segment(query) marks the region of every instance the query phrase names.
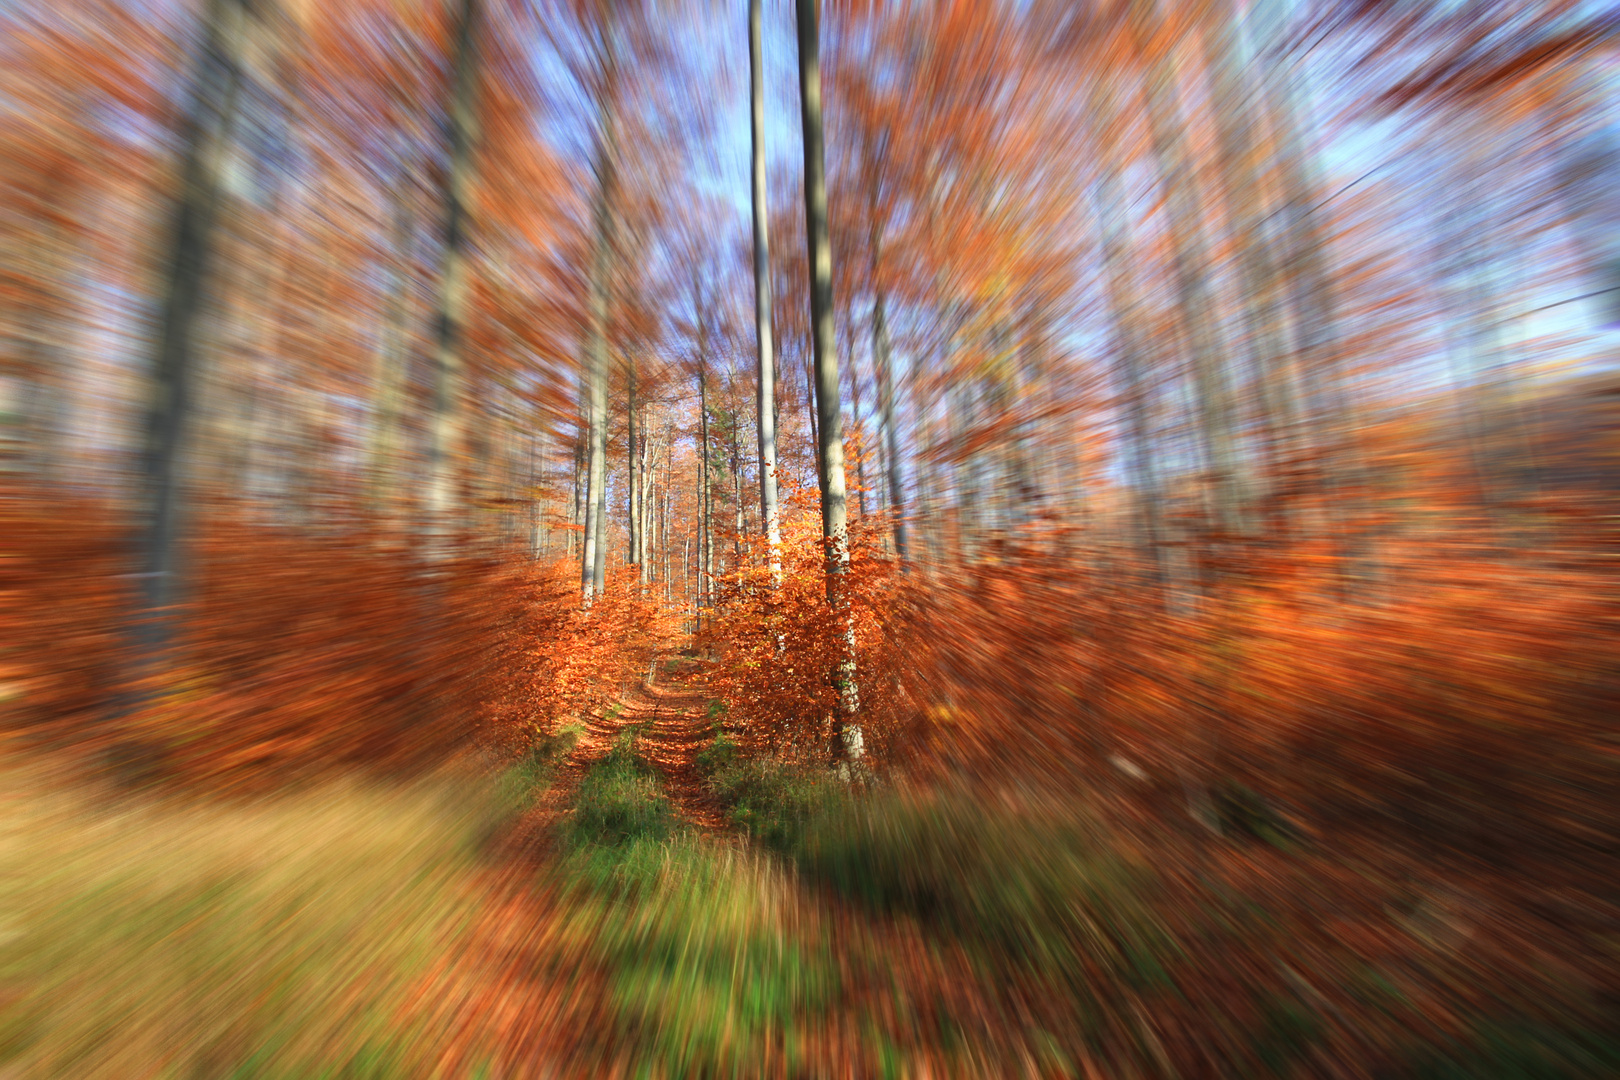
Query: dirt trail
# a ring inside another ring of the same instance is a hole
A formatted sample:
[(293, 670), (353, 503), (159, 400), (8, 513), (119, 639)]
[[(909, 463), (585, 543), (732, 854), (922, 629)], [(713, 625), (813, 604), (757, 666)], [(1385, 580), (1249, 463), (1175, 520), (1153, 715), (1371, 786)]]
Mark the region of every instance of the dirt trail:
[(639, 749), (660, 773), (668, 795), (679, 816), (690, 825), (706, 832), (724, 831), (726, 823), (722, 807), (706, 789), (695, 758), (713, 739), (713, 721), (708, 715), (710, 696), (702, 662), (685, 658), (673, 672), (660, 672), (657, 683), (642, 686), (626, 699), (614, 722), (621, 728), (644, 723)]
[(702, 661), (682, 657), (672, 670), (665, 670), (667, 658), (660, 658), (654, 683), (642, 683), (624, 694), (617, 706), (589, 719), (575, 749), (559, 762), (550, 787), (512, 831), (502, 856), (542, 860), (550, 851), (559, 821), (569, 813), (578, 785), (588, 769), (608, 753), (614, 742), (627, 727), (644, 724), (638, 749), (657, 770), (678, 816), (692, 827), (713, 834), (727, 829), (723, 808), (706, 789), (695, 759), (712, 739), (712, 722), (707, 713), (711, 699)]
[(677, 814), (692, 827), (717, 834), (727, 826), (720, 805), (705, 791), (695, 758), (712, 738), (707, 711), (710, 700), (702, 662), (684, 658), (669, 672), (661, 660), (654, 684), (637, 686), (623, 697), (618, 707), (590, 720), (574, 749), (561, 761), (545, 794), (501, 840), (485, 885), (491, 901), (458, 965), (429, 981), (436, 1010), (456, 1032), (444, 1054), (451, 1075), (469, 1074), (473, 1063), (494, 1052), (497, 1076), (614, 1076), (619, 1072), (602, 1061), (576, 1055), (589, 1052), (580, 1033), (595, 1030), (601, 1020), (584, 1011), (602, 996), (595, 988), (602, 974), (583, 961), (579, 941), (557, 920), (556, 896), (535, 872), (555, 854), (556, 826), (569, 811), (579, 784), (589, 767), (601, 759), (626, 727), (645, 723), (640, 750), (659, 772)]

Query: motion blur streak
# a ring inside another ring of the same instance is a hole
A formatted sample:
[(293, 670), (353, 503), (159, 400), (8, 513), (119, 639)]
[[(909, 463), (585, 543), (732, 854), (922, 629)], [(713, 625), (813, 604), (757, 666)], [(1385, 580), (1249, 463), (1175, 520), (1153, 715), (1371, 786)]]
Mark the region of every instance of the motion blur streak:
[(1620, 1075), (1620, 439), (1620, 14), (1601, 0), (28, 0), (0, 4), (0, 1077), (1574, 1077)]

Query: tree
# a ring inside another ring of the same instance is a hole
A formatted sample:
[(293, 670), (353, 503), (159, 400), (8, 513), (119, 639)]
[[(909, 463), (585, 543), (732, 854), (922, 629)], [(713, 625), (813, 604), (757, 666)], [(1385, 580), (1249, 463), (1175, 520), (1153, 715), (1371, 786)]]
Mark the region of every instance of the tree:
[(460, 0), (453, 39), (452, 80), (447, 121), (450, 155), (445, 188), (445, 237), (442, 252), (435, 340), (432, 413), (430, 431), (427, 506), (430, 532), (436, 537), (435, 548), (441, 548), (458, 506), (456, 447), (462, 432), (461, 395), (465, 366), (463, 343), (469, 293), (467, 239), (467, 210), (472, 179), (473, 147), (477, 138), (477, 24), (480, 0)]
[(182, 450), (198, 368), (197, 341), (199, 316), (206, 293), (220, 190), (221, 167), (235, 116), (248, 14), (243, 0), (211, 0), (203, 12), (203, 37), (181, 123), (180, 189), (176, 221), (170, 235), (142, 455), (144, 491), (140, 553), (143, 611), (139, 636), (148, 666), (155, 669), (165, 663), (174, 637), (180, 588), (183, 506)]
[(853, 635), (840, 583), (849, 566), (846, 485), (839, 382), (832, 291), (832, 259), (828, 223), (820, 71), (819, 0), (796, 0), (798, 54), (803, 140), (807, 254), (810, 282), (810, 310), (818, 427), (817, 456), (821, 501), (823, 541), (826, 545), (827, 597), (836, 617), (844, 620), (845, 653), (838, 665), (841, 709), (835, 728), (835, 753), (852, 762), (861, 758), (865, 743), (857, 720), (858, 700)]
[(615, 236), (617, 145), (617, 57), (610, 3), (597, 4), (597, 27), (601, 74), (597, 104), (596, 153), (593, 245), (590, 269), (585, 374), (587, 402), (587, 475), (581, 576), (583, 597), (587, 608), (605, 586), (606, 497), (609, 352), (608, 325)]
[(772, 306), (768, 234), (768, 212), (764, 136), (764, 103), (761, 0), (749, 0), (749, 21), (753, 251), (757, 367), (756, 396), (761, 514), (767, 549), (767, 558), (773, 580), (781, 580), (781, 540), (776, 469), (775, 360), (773, 351)]

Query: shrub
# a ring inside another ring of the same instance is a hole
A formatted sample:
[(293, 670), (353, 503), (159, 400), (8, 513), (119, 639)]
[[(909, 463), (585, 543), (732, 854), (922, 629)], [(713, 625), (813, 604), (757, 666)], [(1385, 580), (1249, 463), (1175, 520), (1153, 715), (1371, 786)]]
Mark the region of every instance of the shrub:
[(577, 725), (569, 725), (550, 735), (537, 735), (527, 752), (503, 774), (498, 785), (502, 803), (509, 813), (521, 813), (531, 807), (535, 801), (550, 785), (559, 762), (572, 752), (583, 732), (583, 728)]
[(711, 780), (719, 774), (734, 767), (738, 763), (739, 747), (726, 733), (720, 732), (713, 742), (696, 756), (695, 763), (703, 774)]

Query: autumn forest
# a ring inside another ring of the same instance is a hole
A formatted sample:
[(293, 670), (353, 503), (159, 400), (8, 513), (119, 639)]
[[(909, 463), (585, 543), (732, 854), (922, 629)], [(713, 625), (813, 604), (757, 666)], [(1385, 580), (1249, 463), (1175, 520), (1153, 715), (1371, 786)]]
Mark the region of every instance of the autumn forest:
[(200, 1077), (1581, 1078), (1620, 1073), (1620, 16), (1586, 0), (24, 0), (0, 4), (0, 1078)]

